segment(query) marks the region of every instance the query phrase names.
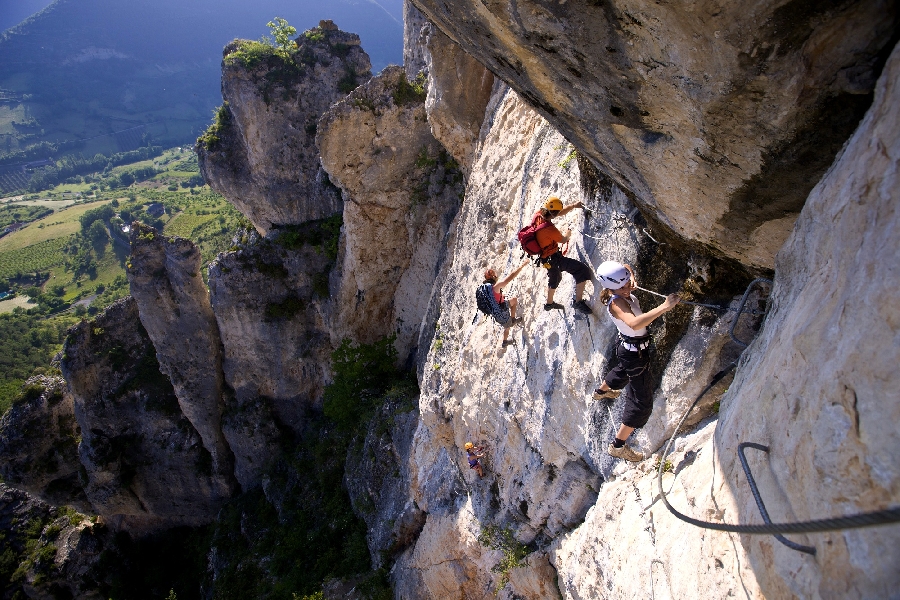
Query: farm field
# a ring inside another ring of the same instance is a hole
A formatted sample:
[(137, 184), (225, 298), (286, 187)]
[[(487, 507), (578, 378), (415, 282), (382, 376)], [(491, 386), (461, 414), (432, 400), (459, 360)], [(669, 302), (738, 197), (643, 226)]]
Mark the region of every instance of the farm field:
[[(235, 233), (250, 224), (231, 204), (199, 181), (199, 168), (193, 151), (175, 147), (155, 158), (117, 167), (79, 183), (61, 185), (44, 192), (0, 200), (0, 210), (13, 211), (15, 206), (48, 208), (54, 211), (0, 238), (0, 291), (14, 294), (11, 298), (0, 301), (0, 332), (12, 336), (0, 342), (0, 415), (8, 408), (30, 373), (45, 370), (51, 357), (60, 350), (66, 328), (79, 319), (94, 314), (128, 293), (125, 264), (129, 255), (127, 236), (118, 229), (136, 219), (153, 226), (168, 236), (178, 236), (190, 239), (198, 245), (204, 265), (229, 248)], [(103, 182), (116, 180), (122, 173), (139, 172), (143, 169), (153, 169), (153, 176), (128, 186), (111, 189)], [(151, 214), (147, 210), (155, 203), (162, 208)], [(70, 197), (77, 192), (90, 197), (83, 199)], [(16, 211), (24, 218), (32, 211)]]

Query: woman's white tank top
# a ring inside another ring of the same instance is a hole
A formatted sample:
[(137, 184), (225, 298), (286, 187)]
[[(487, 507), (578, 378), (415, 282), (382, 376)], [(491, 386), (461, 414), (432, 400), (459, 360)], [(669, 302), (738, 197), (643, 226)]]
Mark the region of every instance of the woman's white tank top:
[(626, 301), (631, 308), (633, 314), (636, 316), (643, 314), (638, 301), (633, 295), (626, 296), (613, 295), (607, 308), (610, 315), (619, 332), (626, 336), (633, 337), (642, 337), (648, 334), (646, 327), (635, 330), (630, 327), (623, 321), (614, 317), (610, 309), (613, 302), (616, 298), (620, 298)]

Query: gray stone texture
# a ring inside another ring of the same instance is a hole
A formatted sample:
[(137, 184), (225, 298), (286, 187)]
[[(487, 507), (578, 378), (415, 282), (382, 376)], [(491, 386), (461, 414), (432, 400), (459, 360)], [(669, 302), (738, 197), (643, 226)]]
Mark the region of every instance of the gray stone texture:
[(897, 3), (880, 0), (821, 3), (766, 1), (749, 4), (706, 1), (687, 5), (638, 0), (574, 0), (558, 3), (412, 0), (431, 22), (516, 91), (634, 199), (645, 215), (679, 238), (752, 266), (770, 268), (807, 196), (865, 111), (874, 82), (898, 23)]

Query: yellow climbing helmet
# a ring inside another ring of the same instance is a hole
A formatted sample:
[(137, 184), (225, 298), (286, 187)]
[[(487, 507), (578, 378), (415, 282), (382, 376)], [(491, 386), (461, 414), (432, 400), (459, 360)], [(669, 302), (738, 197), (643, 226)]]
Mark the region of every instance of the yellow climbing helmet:
[(464, 446), (465, 449), (468, 450), (472, 449), (474, 447), (473, 443), (469, 442), (466, 442)]
[(563, 209), (563, 205), (561, 201), (558, 197), (554, 196), (550, 196), (546, 201), (543, 206), (547, 210), (553, 212), (558, 212)]

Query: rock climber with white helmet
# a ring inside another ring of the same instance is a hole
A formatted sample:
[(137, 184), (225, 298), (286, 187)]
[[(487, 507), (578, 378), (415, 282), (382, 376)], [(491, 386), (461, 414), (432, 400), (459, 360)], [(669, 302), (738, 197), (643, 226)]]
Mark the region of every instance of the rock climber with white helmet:
[(575, 279), (575, 294), (572, 307), (588, 315), (592, 312), (591, 308), (582, 298), (586, 282), (592, 278), (591, 268), (578, 260), (566, 257), (560, 249), (558, 244), (568, 242), (572, 232), (569, 228), (564, 235), (552, 223), (553, 217), (562, 216), (577, 208), (583, 208), (583, 203), (579, 201), (564, 207), (560, 199), (551, 195), (531, 220), (533, 224), (547, 223), (550, 225), (537, 231), (536, 238), (541, 250), (542, 263), (548, 270), (548, 281), (547, 298), (544, 310), (563, 309), (562, 305), (554, 301), (554, 294), (562, 279), (562, 271), (570, 273)]
[(631, 292), (638, 287), (631, 266), (614, 261), (606, 261), (599, 266), (596, 273), (604, 288), (601, 294), (601, 299), (619, 332), (616, 350), (617, 363), (606, 375), (600, 387), (592, 393), (595, 400), (616, 399), (627, 384), (631, 392), (626, 394), (621, 425), (614, 441), (608, 446), (608, 455), (634, 462), (642, 461), (645, 457), (625, 444), (634, 429), (645, 426), (653, 410), (653, 391), (650, 386), (649, 367), (649, 349), (652, 339), (647, 330), (648, 325), (681, 302), (677, 294), (668, 295), (662, 304), (644, 314), (637, 299)]

